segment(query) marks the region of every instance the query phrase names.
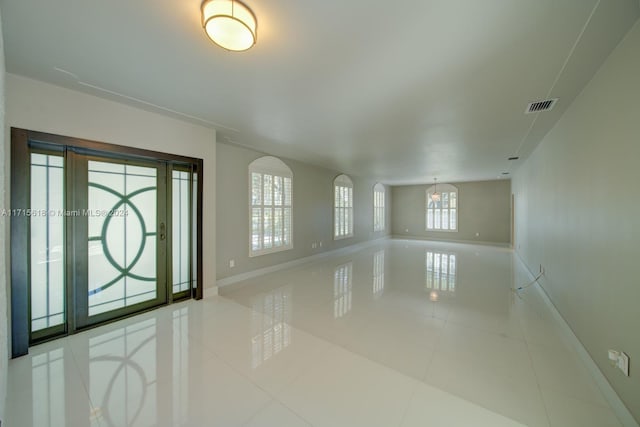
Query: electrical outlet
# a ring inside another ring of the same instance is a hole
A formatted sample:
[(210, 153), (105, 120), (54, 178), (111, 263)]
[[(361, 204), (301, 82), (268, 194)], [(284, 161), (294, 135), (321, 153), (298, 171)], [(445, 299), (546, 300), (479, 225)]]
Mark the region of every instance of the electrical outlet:
[(232, 258), (229, 262), (229, 266), (230, 268), (234, 268), (235, 266), (235, 260), (233, 259)]
[(479, 237), (480, 235), (479, 231), (478, 233), (477, 231), (475, 234), (476, 237)]
[(406, 230), (405, 228), (405, 233), (408, 233), (409, 231), (408, 227)]

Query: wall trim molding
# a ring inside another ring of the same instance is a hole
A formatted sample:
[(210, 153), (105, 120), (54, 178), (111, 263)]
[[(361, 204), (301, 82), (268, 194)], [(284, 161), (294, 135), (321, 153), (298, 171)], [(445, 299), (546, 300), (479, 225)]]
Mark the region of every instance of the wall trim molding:
[(205, 288), (205, 295), (217, 295), (220, 289), (239, 282), (277, 271), (298, 266), (307, 263), (322, 259), (332, 255), (345, 254), (353, 252), (372, 245), (383, 240), (389, 240), (391, 236), (387, 235), (382, 237), (358, 243), (344, 247), (330, 250), (309, 256), (304, 257), (278, 264), (242, 273), (217, 280), (215, 290), (211, 288)]
[[(560, 328), (562, 332), (587, 368), (595, 382), (616, 415), (625, 427), (640, 427), (640, 426), (606, 378), (588, 352), (554, 304), (544, 288), (539, 282), (532, 286), (536, 289), (550, 310), (554, 319)], [(532, 271), (522, 258), (518, 251), (514, 251), (517, 258), (525, 268), (530, 280), (534, 280), (535, 276)]]

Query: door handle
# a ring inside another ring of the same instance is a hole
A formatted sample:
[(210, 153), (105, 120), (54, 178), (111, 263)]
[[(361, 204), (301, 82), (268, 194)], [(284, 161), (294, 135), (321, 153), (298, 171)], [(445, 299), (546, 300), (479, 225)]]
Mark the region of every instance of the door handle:
[(161, 223), (159, 229), (160, 227), (160, 240), (165, 240), (166, 236), (166, 227), (164, 223)]

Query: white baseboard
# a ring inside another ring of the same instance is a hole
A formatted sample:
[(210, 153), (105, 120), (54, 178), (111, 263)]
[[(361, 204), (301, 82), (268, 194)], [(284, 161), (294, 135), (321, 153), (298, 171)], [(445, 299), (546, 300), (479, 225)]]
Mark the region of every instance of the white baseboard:
[(262, 268), (239, 274), (221, 279), (216, 282), (216, 296), (218, 293), (219, 289), (230, 285), (239, 282), (277, 271), (298, 266), (309, 262), (316, 261), (334, 255), (350, 253), (372, 245), (378, 243), (382, 240), (388, 240), (390, 236), (386, 236), (355, 244), (341, 248), (331, 250), (305, 257), (267, 267)]
[[(549, 308), (556, 322), (569, 342), (589, 371), (593, 379), (618, 418), (625, 427), (640, 427), (638, 423), (613, 388), (583, 345), (564, 318), (553, 303), (544, 288), (537, 282), (534, 287), (535, 287)], [(527, 265), (517, 252), (514, 252), (530, 276), (530, 280), (534, 280), (535, 276)]]
[(213, 296), (217, 296), (219, 295), (219, 291), (218, 286), (213, 286), (209, 287), (205, 287), (203, 290), (203, 298), (205, 298)]
[(486, 241), (474, 240), (466, 240), (444, 239), (440, 239), (423, 236), (409, 235), (405, 235), (403, 234), (399, 235), (395, 234), (390, 237), (396, 240), (412, 240), (429, 241), (449, 243), (471, 244), (487, 246), (493, 246), (507, 248), (511, 247), (511, 243), (502, 243)]

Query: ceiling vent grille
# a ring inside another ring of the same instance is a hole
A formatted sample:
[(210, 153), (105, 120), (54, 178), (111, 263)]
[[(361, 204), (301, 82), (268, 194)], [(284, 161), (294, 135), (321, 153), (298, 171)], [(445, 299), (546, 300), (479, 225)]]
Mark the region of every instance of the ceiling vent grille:
[(558, 100), (558, 98), (553, 98), (555, 99), (550, 99), (529, 103), (525, 112), (525, 114), (537, 113), (550, 110), (554, 107)]

